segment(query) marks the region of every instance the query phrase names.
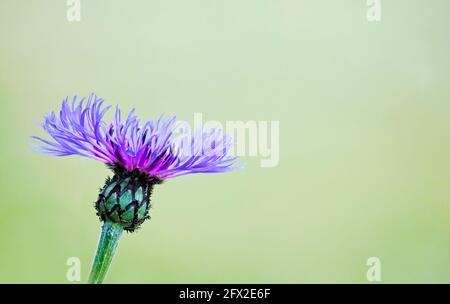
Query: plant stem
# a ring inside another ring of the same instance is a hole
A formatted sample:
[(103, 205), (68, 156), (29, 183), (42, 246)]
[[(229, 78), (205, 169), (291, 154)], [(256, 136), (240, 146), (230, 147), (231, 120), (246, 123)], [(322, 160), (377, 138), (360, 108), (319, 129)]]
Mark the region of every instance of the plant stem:
[(88, 283), (91, 284), (101, 284), (103, 281), (106, 275), (119, 242), (123, 231), (122, 227), (109, 221), (105, 221), (103, 225), (102, 230), (97, 249), (96, 255), (94, 259), (89, 278)]

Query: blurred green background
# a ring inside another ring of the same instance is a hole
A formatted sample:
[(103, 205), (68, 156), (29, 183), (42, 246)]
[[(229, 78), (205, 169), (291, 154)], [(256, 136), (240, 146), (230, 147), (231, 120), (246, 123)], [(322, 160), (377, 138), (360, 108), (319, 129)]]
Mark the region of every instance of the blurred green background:
[(381, 22), (368, 22), (366, 1), (276, 0), (81, 1), (81, 22), (68, 22), (66, 1), (1, 0), (0, 5), (0, 141), (1, 145), (0, 282), (47, 282), (66, 283), (66, 259), (79, 256), (82, 264), (82, 282), (86, 281), (101, 227), (92, 205), (109, 172), (100, 162), (77, 157), (55, 158), (31, 153), (29, 135), (45, 135), (36, 123), (46, 112), (58, 109), (63, 97), (95, 92), (112, 104), (118, 103), (127, 111), (135, 106), (141, 118), (156, 118), (163, 112), (191, 120), (194, 112), (202, 112), (205, 120), (280, 120), (280, 163), (276, 168), (260, 168), (258, 158), (246, 157), (247, 169), (223, 175), (193, 175), (171, 180), (155, 188), (153, 218), (136, 233), (124, 236), (106, 282), (185, 283), (338, 283), (366, 283), (366, 260), (373, 256), (381, 258), (382, 282), (450, 282), (450, 125), (449, 0), (382, 1)]

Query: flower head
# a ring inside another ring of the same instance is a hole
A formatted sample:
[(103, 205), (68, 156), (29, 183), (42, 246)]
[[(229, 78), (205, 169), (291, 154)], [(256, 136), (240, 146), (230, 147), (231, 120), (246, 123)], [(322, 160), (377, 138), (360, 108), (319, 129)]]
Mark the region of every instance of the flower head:
[(169, 178), (187, 174), (224, 172), (239, 168), (236, 164), (237, 158), (230, 155), (231, 139), (219, 130), (196, 130), (193, 135), (181, 132), (174, 116), (165, 120), (162, 116), (156, 121), (150, 120), (142, 124), (133, 109), (128, 115), (126, 119), (122, 119), (121, 111), (117, 105), (112, 121), (107, 123), (103, 120), (111, 106), (103, 106), (104, 100), (92, 94), (79, 100), (74, 96), (70, 105), (67, 97), (62, 103), (59, 115), (54, 112), (45, 115), (42, 127), (50, 136), (50, 140), (35, 136), (31, 137), (40, 142), (36, 147), (38, 152), (58, 156), (78, 155), (98, 160), (112, 168), (115, 174), (113, 178), (107, 180), (96, 203), (97, 213), (102, 220), (118, 223), (126, 230), (133, 231), (149, 216), (150, 198), (153, 186)]
[(109, 124), (103, 120), (105, 115), (111, 106), (103, 107), (104, 100), (92, 94), (87, 98), (83, 98), (77, 102), (77, 96), (73, 97), (71, 106), (67, 97), (63, 102), (58, 116), (54, 111), (45, 115), (42, 127), (54, 140), (47, 140), (36, 136), (32, 137), (42, 143), (37, 147), (39, 152), (56, 156), (78, 155), (98, 160), (111, 166), (119, 166), (128, 171), (137, 170), (142, 173), (163, 179), (183, 175), (197, 173), (209, 173), (229, 171), (238, 168), (235, 164), (236, 157), (230, 156), (231, 141), (229, 137), (218, 130), (207, 131), (201, 130), (192, 135), (189, 141), (189, 149), (180, 146), (181, 142), (174, 116), (165, 120), (162, 116), (156, 121), (150, 120), (142, 124), (133, 109), (123, 121), (121, 111), (117, 105), (114, 117)]

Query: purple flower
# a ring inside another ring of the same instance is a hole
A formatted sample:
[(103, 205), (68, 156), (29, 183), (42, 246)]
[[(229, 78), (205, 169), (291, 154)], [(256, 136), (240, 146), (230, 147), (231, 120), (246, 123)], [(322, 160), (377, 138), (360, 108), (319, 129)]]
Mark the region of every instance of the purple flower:
[(237, 158), (230, 155), (231, 142), (230, 137), (218, 130), (197, 130), (193, 135), (181, 132), (179, 126), (174, 117), (166, 119), (161, 116), (157, 121), (150, 120), (142, 125), (133, 108), (126, 119), (122, 121), (121, 112), (117, 105), (114, 117), (109, 124), (104, 121), (105, 115), (112, 106), (103, 107), (104, 100), (92, 94), (87, 98), (83, 97), (79, 102), (74, 96), (70, 105), (67, 97), (63, 102), (59, 115), (52, 112), (44, 116), (43, 128), (53, 140), (48, 140), (35, 136), (31, 137), (41, 142), (37, 147), (37, 152), (58, 156), (78, 155), (96, 159), (112, 167), (121, 169), (128, 172), (136, 170), (151, 177), (156, 177), (162, 180), (177, 176), (196, 173), (205, 173), (224, 172), (239, 168), (236, 164)]
[(51, 138), (50, 140), (35, 136), (31, 137), (40, 143), (36, 147), (38, 152), (56, 156), (78, 155), (99, 160), (114, 170), (114, 177), (106, 179), (95, 203), (97, 214), (103, 223), (102, 232), (89, 278), (89, 283), (101, 283), (104, 279), (123, 231), (133, 232), (145, 221), (150, 218), (151, 198), (153, 187), (166, 179), (187, 174), (224, 172), (239, 168), (236, 164), (237, 158), (230, 154), (231, 141), (229, 137), (217, 129), (208, 131), (202, 128), (192, 134), (186, 124), (176, 122), (174, 117), (166, 119), (161, 116), (157, 121), (150, 120), (142, 124), (132, 109), (126, 119), (122, 121), (121, 112), (117, 105), (112, 122), (106, 123), (104, 118), (111, 106), (103, 107), (104, 100), (93, 94), (78, 101), (75, 95), (70, 106), (67, 97), (63, 102), (59, 115), (52, 112), (44, 116), (43, 129)]

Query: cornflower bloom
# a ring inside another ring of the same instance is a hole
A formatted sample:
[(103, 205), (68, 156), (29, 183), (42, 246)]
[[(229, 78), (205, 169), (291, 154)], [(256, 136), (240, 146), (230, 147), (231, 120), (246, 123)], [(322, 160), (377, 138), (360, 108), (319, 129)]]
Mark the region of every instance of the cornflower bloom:
[(104, 122), (105, 115), (112, 106), (103, 106), (104, 100), (93, 94), (79, 99), (75, 96), (70, 105), (68, 97), (63, 101), (59, 114), (52, 112), (44, 116), (42, 128), (52, 139), (46, 139), (36, 136), (31, 137), (39, 142), (35, 147), (37, 152), (57, 156), (77, 155), (101, 161), (114, 172), (113, 178), (108, 177), (98, 196), (95, 205), (99, 218), (103, 222), (101, 235), (89, 278), (89, 283), (102, 283), (109, 267), (123, 231), (133, 232), (146, 220), (150, 218), (149, 210), (151, 206), (150, 199), (154, 185), (178, 176), (197, 173), (217, 173), (230, 171), (241, 167), (237, 162), (237, 157), (231, 155), (231, 138), (219, 130), (197, 130), (193, 135), (187, 136), (178, 132), (175, 117), (165, 119), (162, 115), (157, 121), (150, 120), (142, 124), (133, 109), (123, 121), (121, 111), (117, 105), (112, 121), (108, 123)]

